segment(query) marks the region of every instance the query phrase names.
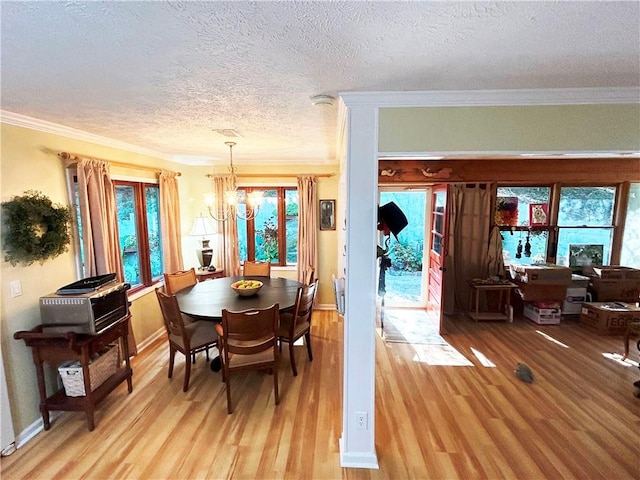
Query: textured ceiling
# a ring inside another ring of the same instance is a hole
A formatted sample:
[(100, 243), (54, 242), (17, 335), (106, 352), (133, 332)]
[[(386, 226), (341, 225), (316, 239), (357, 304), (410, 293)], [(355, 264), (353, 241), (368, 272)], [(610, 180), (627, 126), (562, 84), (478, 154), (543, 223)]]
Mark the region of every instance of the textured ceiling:
[(227, 159), (226, 138), (212, 129), (233, 129), (240, 133), (234, 153), (236, 163), (333, 163), (336, 155), (337, 106), (313, 107), (310, 96), (352, 91), (393, 91), (589, 87), (627, 87), (640, 85), (640, 2), (626, 2), (284, 2), (190, 2), (168, 1), (124, 2), (1, 2), (1, 109), (142, 147), (188, 163)]

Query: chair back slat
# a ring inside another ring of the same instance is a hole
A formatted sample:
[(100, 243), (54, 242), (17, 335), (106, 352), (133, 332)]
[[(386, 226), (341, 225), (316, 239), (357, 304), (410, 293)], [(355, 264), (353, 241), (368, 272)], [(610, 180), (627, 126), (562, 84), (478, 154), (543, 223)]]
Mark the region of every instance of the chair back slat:
[(317, 290), (317, 281), (307, 285), (298, 288), (296, 303), (294, 310), (294, 321), (291, 326), (295, 331), (295, 326), (307, 322), (310, 324), (312, 316), (314, 303)]
[(184, 271), (180, 271), (172, 273), (164, 273), (165, 286), (165, 290), (168, 295), (173, 295), (178, 292), (197, 283), (197, 276), (194, 268)]
[(270, 276), (271, 262), (261, 262), (245, 261), (243, 265), (243, 276)]
[(234, 311), (223, 310), (222, 315), (222, 326), (225, 343), (228, 347), (229, 353), (251, 354), (263, 351), (275, 345), (276, 339), (277, 326), (279, 323), (279, 309), (278, 304), (276, 304), (264, 309), (255, 309), (233, 312)]

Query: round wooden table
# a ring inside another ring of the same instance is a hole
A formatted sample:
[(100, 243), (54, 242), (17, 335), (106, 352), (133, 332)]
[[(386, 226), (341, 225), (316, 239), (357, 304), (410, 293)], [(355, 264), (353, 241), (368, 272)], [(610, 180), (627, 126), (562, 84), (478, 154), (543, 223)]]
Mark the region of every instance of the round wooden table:
[[(294, 307), (297, 290), (302, 284), (294, 280), (276, 277), (254, 277), (250, 276), (244, 277), (240, 276), (219, 278), (197, 283), (176, 293), (179, 306), (182, 313), (200, 320), (220, 321), (222, 317), (222, 310), (239, 311), (255, 308), (266, 308), (277, 302), (281, 311)], [(242, 279), (254, 279), (263, 282), (263, 286), (256, 295), (248, 297), (241, 297), (231, 289), (231, 284)]]

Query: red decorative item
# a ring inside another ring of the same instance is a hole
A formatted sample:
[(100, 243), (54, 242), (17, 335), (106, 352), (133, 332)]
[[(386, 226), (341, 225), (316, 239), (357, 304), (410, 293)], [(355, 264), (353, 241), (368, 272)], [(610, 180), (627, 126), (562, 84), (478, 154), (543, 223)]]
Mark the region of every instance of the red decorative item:
[(496, 208), (494, 219), (496, 225), (501, 226), (517, 226), (518, 220), (518, 197), (497, 197)]
[(548, 204), (544, 203), (537, 204), (529, 204), (529, 226), (544, 226), (548, 225)]

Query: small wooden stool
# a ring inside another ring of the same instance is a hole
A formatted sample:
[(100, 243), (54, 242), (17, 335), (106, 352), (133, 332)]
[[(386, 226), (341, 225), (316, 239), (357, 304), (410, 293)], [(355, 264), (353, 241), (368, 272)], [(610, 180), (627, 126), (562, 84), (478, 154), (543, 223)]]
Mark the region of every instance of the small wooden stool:
[(640, 320), (633, 320), (628, 323), (627, 329), (624, 337), (625, 347), (625, 351), (622, 360), (624, 360), (628, 357), (629, 349), (629, 340), (632, 333), (640, 335)]

